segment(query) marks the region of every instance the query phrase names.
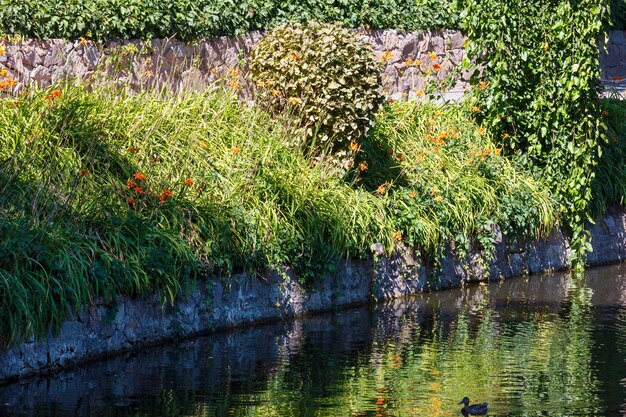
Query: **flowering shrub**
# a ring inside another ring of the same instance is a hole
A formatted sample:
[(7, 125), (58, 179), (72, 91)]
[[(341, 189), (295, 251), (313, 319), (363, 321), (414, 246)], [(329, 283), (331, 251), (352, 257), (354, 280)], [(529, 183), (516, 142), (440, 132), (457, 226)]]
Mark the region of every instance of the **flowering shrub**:
[(336, 26), (316, 23), (298, 24), (280, 27), (268, 33), (257, 45), (252, 53), (250, 70), (253, 80), (258, 87), (257, 101), (275, 113), (287, 110), (293, 115), (307, 145), (314, 143), (333, 150), (358, 150), (358, 143), (372, 126), (375, 115), (384, 101), (381, 91), (381, 83), (379, 67), (370, 49), (364, 46), (353, 32)]

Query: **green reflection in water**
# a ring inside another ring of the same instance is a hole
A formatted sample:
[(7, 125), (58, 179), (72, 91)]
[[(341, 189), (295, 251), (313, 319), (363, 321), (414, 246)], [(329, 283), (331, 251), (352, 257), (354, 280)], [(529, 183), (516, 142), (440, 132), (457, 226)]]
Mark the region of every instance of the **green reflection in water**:
[[(460, 416), (458, 401), (466, 395), (477, 402), (490, 402), (490, 416), (595, 416), (618, 415), (625, 402), (626, 366), (626, 289), (625, 266), (588, 274), (588, 281), (576, 281), (567, 276), (534, 277), (428, 295), (355, 313), (343, 312), (323, 320), (296, 322), (286, 326), (287, 330), (264, 334), (262, 329), (247, 342), (226, 335), (202, 346), (191, 363), (189, 358), (173, 361), (156, 375), (141, 376), (151, 388), (144, 394), (134, 393), (101, 395), (99, 412), (92, 415), (175, 416), (185, 415), (206, 416)], [(51, 413), (49, 402), (38, 415), (67, 415), (72, 413)], [(219, 344), (233, 346), (219, 354), (216, 348)]]

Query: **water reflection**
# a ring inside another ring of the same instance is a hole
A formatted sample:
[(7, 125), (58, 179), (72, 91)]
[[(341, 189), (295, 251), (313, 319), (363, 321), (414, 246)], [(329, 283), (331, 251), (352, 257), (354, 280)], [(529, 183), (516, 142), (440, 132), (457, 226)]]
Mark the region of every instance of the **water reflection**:
[(460, 416), (459, 400), (466, 395), (475, 402), (490, 402), (489, 416), (587, 416), (626, 415), (626, 267), (611, 267), (590, 271), (583, 282), (577, 282), (564, 275), (533, 277), (421, 296), (370, 308), (362, 308), (290, 322), (227, 333), (98, 363), (45, 379), (34, 379), (0, 389), (0, 415), (77, 416), (407, 416)]

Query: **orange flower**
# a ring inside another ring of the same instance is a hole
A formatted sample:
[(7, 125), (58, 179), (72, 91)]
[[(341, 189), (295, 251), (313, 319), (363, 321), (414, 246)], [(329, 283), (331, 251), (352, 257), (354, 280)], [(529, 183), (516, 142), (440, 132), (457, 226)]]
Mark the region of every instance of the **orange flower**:
[(377, 405), (381, 405), (385, 403), (385, 398), (381, 398), (383, 397), (379, 398), (378, 398), (376, 402)]
[(624, 78), (622, 76), (618, 75), (617, 74), (614, 78), (615, 81), (620, 81)]
[(417, 90), (415, 94), (416, 94), (417, 97), (420, 97), (425, 96), (425, 91), (424, 89), (420, 89), (418, 90)]
[(136, 186), (138, 187), (133, 188), (133, 191), (138, 194), (143, 194), (144, 191), (142, 187)]
[(408, 195), (411, 198), (416, 198), (417, 195), (416, 192), (409, 192)]
[(477, 129), (477, 133), (482, 136), (486, 134), (486, 129), (482, 127), (481, 127)]
[(380, 185), (379, 185), (376, 191), (376, 194), (379, 195), (384, 195), (387, 191), (387, 187), (390, 185), (386, 182)]
[(479, 84), (479, 89), (483, 90), (483, 89), (487, 88), (488, 84), (487, 82), (483, 81), (482, 80)]
[(396, 101), (394, 99), (390, 97), (387, 101), (390, 103), (394, 103)]
[(134, 173), (133, 176), (134, 179), (140, 181), (142, 181), (146, 179), (146, 176), (142, 173)]
[(350, 150), (354, 152), (361, 152), (362, 150), (361, 145), (354, 142), (351, 142), (350, 145)]
[(615, 143), (618, 142), (618, 138), (617, 137), (613, 137), (612, 136), (611, 141)]
[(501, 148), (497, 148), (494, 150), (495, 154), (500, 155), (502, 153), (502, 149)]
[(161, 201), (161, 203), (165, 202), (167, 200), (167, 196), (163, 194), (159, 194), (161, 195), (157, 195), (156, 198)]
[(0, 44), (0, 56), (3, 55), (5, 55), (6, 51), (6, 50), (5, 46)]
[(134, 181), (130, 180), (128, 180), (126, 185), (128, 189), (136, 187), (137, 185)]
[(85, 177), (89, 175), (89, 172), (88, 171), (84, 169), (80, 169), (79, 173), (80, 173), (81, 176), (85, 176)]
[(240, 149), (239, 147), (235, 146), (230, 149), (230, 151), (234, 154), (235, 154), (239, 153)]
[(381, 393), (385, 392), (385, 388), (381, 388), (377, 389), (377, 392)]
[(392, 52), (388, 50), (381, 56), (380, 61), (384, 63), (385, 63), (390, 60), (393, 56), (393, 54)]
[(299, 60), (299, 56), (295, 53), (293, 55), (292, 53), (292, 58), (294, 62), (297, 62)]
[(440, 196), (438, 196), (434, 198), (435, 201), (439, 203), (443, 201), (444, 199), (444, 197)]
[(51, 96), (55, 98), (60, 98), (61, 96), (61, 91), (59, 90), (52, 90), (50, 93)]
[(128, 197), (127, 200), (127, 202), (130, 204), (135, 204), (136, 202), (135, 198), (131, 196), (132, 197)]
[(436, 70), (441, 70), (442, 67), (437, 63), (433, 65), (433, 68)]
[(605, 116), (608, 116), (609, 114), (609, 112), (605, 110), (603, 112), (602, 110), (602, 114)]
[(367, 162), (364, 161), (360, 163), (358, 167), (361, 172), (366, 171), (368, 169), (368, 165)]
[(510, 138), (510, 134), (506, 133), (503, 134), (503, 139), (508, 139)]
[(192, 178), (188, 178), (184, 180), (184, 184), (188, 186), (192, 186), (194, 184), (194, 180)]
[(396, 232), (393, 234), (393, 238), (399, 241), (401, 241), (403, 237), (401, 232)]
[(129, 147), (128, 150), (130, 153), (136, 154), (139, 150), (139, 148), (135, 147)]
[(403, 159), (404, 159), (402, 154), (397, 154), (396, 157), (399, 161), (403, 161)]
[(164, 189), (163, 191), (163, 195), (165, 195), (167, 197), (172, 197), (173, 195), (172, 191), (168, 190), (169, 189)]
[(391, 148), (387, 150), (387, 154), (391, 156), (392, 155), (394, 154), (393, 148), (392, 150)]
[(0, 76), (5, 77), (8, 73), (7, 69), (3, 68), (1, 69), (0, 70)]
[(474, 105), (470, 106), (470, 111), (474, 113), (477, 113), (481, 111), (480, 107), (476, 106), (472, 106)]

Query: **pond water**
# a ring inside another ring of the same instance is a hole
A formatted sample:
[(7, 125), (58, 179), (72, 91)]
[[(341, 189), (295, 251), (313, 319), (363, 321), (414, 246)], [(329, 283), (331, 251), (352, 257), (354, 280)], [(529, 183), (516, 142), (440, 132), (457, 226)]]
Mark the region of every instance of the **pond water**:
[(617, 266), (590, 270), (581, 283), (561, 274), (529, 277), (425, 295), (401, 301), (331, 313), (300, 320), (239, 330), (145, 351), (96, 363), (48, 378), (32, 379), (0, 388), (0, 415), (76, 416), (461, 416), (459, 402), (465, 395), (478, 402), (490, 402), (489, 416), (626, 416), (626, 266)]

